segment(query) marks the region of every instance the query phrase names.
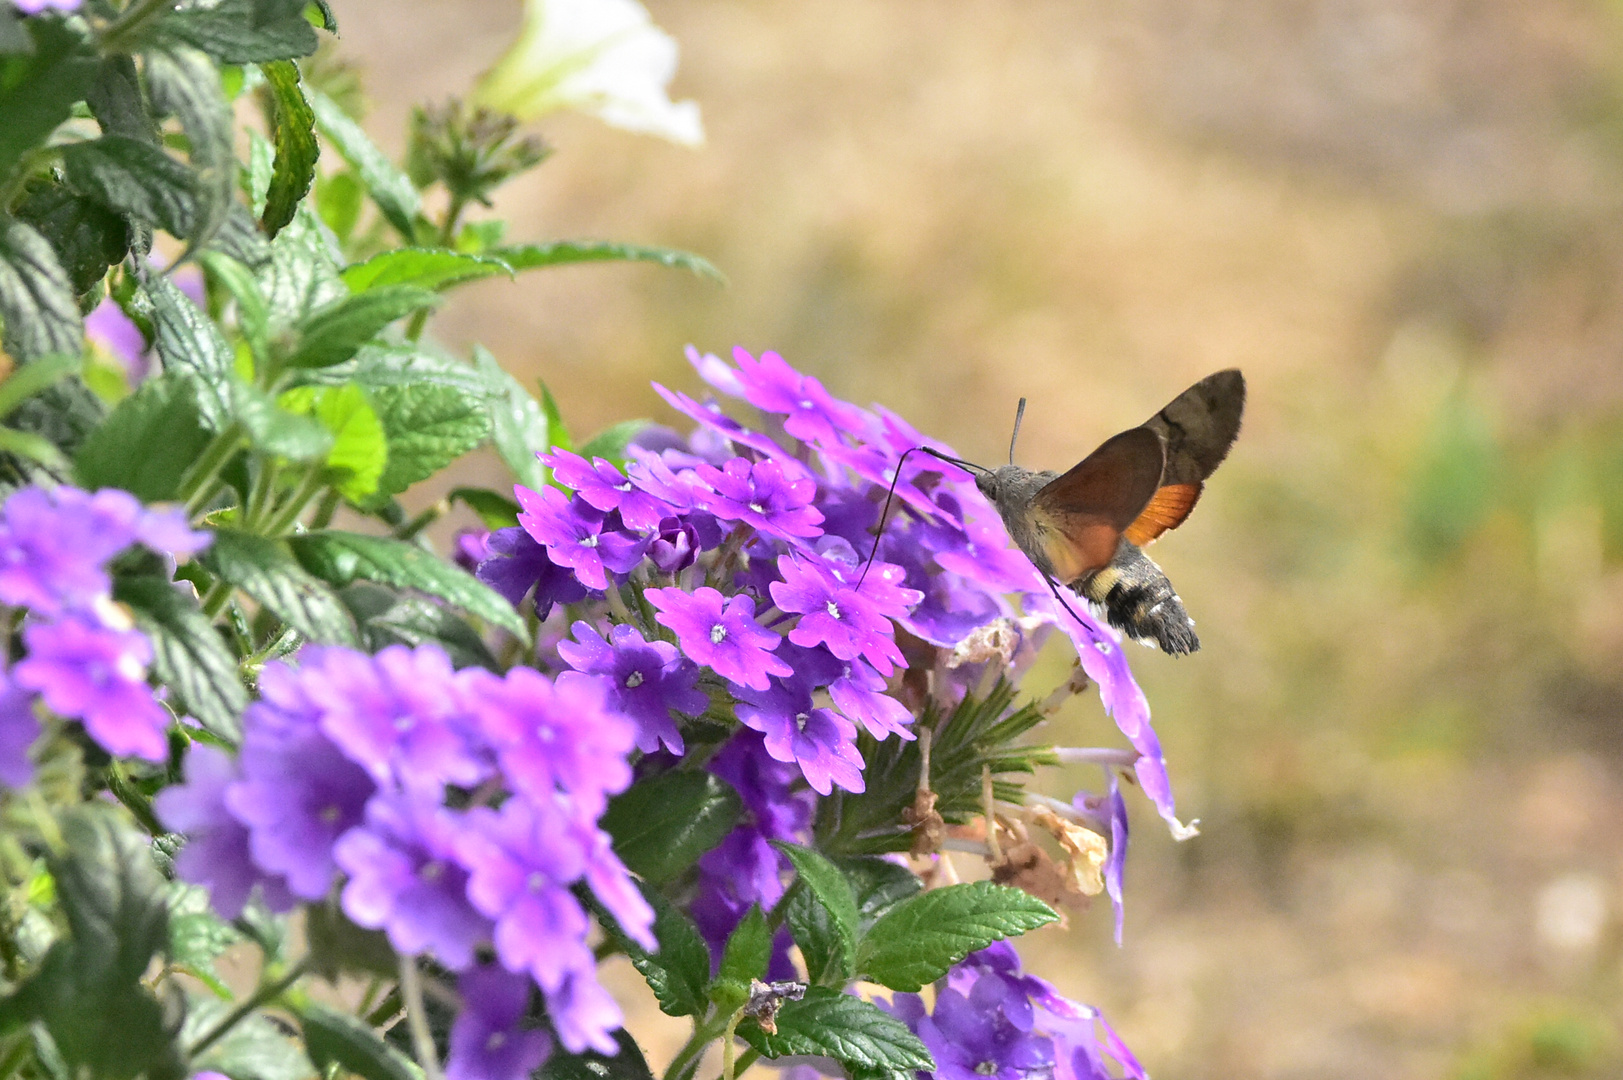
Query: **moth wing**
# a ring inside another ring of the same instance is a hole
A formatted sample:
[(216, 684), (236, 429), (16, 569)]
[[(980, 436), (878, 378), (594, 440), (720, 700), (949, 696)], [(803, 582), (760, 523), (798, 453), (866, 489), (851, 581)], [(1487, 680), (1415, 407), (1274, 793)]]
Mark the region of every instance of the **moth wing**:
[(1123, 534), (1132, 543), (1142, 548), (1152, 542), (1165, 532), (1178, 527), (1188, 516), (1200, 496), (1203, 485), (1197, 484), (1171, 484), (1160, 487), (1145, 508)]
[(1136, 521), (1157, 493), (1165, 462), (1165, 451), (1160, 435), (1144, 426), (1115, 435), (1074, 467), (1045, 485), (1032, 500), (1032, 512), (1047, 555), (1061, 581), (1069, 583), (1106, 565), (1113, 558), (1122, 534)]
[(1198, 500), (1199, 487), (1226, 457), (1240, 430), (1246, 395), (1245, 379), (1238, 369), (1229, 369), (1207, 376), (1179, 395), (1142, 426), (1158, 435), (1165, 444), (1165, 467), (1161, 482), (1163, 486), (1193, 485)]

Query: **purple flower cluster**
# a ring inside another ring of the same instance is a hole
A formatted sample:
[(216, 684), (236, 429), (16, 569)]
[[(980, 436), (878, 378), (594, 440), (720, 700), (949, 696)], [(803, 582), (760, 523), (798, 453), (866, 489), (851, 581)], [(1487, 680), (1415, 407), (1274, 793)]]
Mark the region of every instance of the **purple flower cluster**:
[(27, 652), (8, 672), (0, 673), (0, 748), (5, 752), (0, 784), (25, 785), (32, 774), (26, 751), (40, 730), (33, 711), (35, 697), (60, 716), (81, 721), (89, 735), (110, 753), (161, 761), (168, 755), (165, 732), (172, 717), (147, 684), (147, 667), (152, 658), (150, 642), (134, 628), (126, 611), (112, 601), (108, 565), (123, 550), (138, 543), (158, 551), (191, 555), (209, 543), (209, 534), (190, 531), (180, 511), (150, 511), (128, 492), (108, 488), (93, 494), (66, 486), (48, 490), (32, 486), (13, 493), (0, 508), (0, 603), (28, 611), (21, 633)]
[(1146, 1080), (1144, 1069), (1096, 1009), (1064, 998), (1044, 979), (1022, 973), (1017, 953), (1006, 941), (966, 957), (938, 986), (933, 1011), (927, 1011), (920, 996), (898, 993), (888, 1007), (925, 1043), (936, 1063), (936, 1080), (1051, 1080), (1113, 1080), (1112, 1061), (1121, 1077)]
[[(391, 646), (372, 656), (346, 648), (305, 648), (298, 667), (273, 662), (260, 673), (261, 699), (248, 708), (240, 757), (197, 745), (186, 760), (187, 783), (160, 793), (155, 806), (165, 823), (192, 838), (176, 859), (181, 877), (208, 886), (219, 914), (234, 918), (255, 890), (275, 909), (322, 898), (342, 879), (341, 907), (356, 924), (382, 930), (402, 956), (429, 954), (460, 976), (465, 1009), (456, 1024), (449, 1076), (522, 1077), (544, 1060), (550, 1046), (544, 1033), (522, 1027), (532, 985), (543, 993), (552, 1027), (566, 1050), (614, 1053), (622, 1013), (596, 979), (587, 914), (571, 889), (583, 883), (631, 939), (653, 949), (652, 913), (596, 823), (610, 796), (630, 784), (629, 754), (639, 736), (636, 698), (618, 697), (596, 676), (554, 680), (523, 666), (500, 677), (478, 668), (456, 672), (440, 648)], [(478, 957), (488, 949), (497, 964), (480, 966)]]

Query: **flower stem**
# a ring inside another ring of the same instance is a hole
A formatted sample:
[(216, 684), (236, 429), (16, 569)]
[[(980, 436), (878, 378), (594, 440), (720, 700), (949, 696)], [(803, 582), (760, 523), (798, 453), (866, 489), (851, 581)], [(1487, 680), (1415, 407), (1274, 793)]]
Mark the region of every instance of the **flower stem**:
[(177, 495), (184, 505), (188, 518), (194, 517), (211, 497), (218, 474), (236, 452), (244, 431), (239, 423), (233, 422), (214, 437), (182, 478)]
[(195, 1042), (187, 1051), (187, 1056), (194, 1059), (254, 1011), (276, 999), (307, 973), (311, 959), (307, 956), (300, 960), (282, 977), (258, 988), (254, 994), (243, 1002)]
[(174, 6), (173, 0), (135, 0), (101, 35), (102, 52), (121, 51), (129, 42), (147, 23)]
[(734, 1080), (736, 1063), (735, 1058), (735, 1035), (737, 1026), (742, 1017), (743, 1013), (741, 1009), (736, 1011), (729, 1017), (726, 1029), (722, 1037), (722, 1050), (723, 1058), (721, 1080)]
[(725, 1024), (713, 1020), (709, 1023), (703, 1023), (695, 1019), (693, 1035), (672, 1060), (664, 1074), (663, 1080), (681, 1080), (693, 1071), (698, 1059), (721, 1031), (725, 1029)]
[(300, 486), (262, 531), (262, 535), (278, 537), (286, 532), (309, 503), (324, 487), (323, 469), (319, 466), (312, 466)]
[(416, 1055), (427, 1080), (442, 1080), (438, 1054), (428, 1024), (420, 976), (414, 957), (401, 956), (399, 960), (400, 979), (399, 986)]

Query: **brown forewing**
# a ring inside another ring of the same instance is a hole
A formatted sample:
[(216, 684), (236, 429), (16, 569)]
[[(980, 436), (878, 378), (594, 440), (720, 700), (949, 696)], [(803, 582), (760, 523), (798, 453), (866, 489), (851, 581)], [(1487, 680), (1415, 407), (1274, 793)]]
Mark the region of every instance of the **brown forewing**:
[(1165, 462), (1162, 438), (1146, 426), (1115, 435), (1069, 471), (1045, 485), (1033, 499), (1031, 512), (1049, 560), (1061, 581), (1070, 582), (1109, 563), (1121, 537), (1155, 497)]

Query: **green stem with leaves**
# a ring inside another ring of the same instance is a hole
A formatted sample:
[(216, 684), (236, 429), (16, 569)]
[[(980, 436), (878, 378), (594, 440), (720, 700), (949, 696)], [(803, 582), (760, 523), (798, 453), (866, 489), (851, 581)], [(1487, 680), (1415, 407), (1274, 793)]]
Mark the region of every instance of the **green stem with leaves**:
[(276, 1000), (308, 972), (312, 958), (308, 956), (300, 960), (280, 978), (260, 986), (253, 995), (241, 1002), (236, 1008), (202, 1036), (187, 1050), (187, 1057), (194, 1059), (229, 1032), (235, 1026), (258, 1009)]
[(692, 1036), (672, 1060), (664, 1074), (663, 1080), (680, 1080), (689, 1073), (711, 1043), (728, 1028), (728, 1020), (724, 1018), (713, 1018), (708, 1022), (702, 1022), (696, 1019)]

